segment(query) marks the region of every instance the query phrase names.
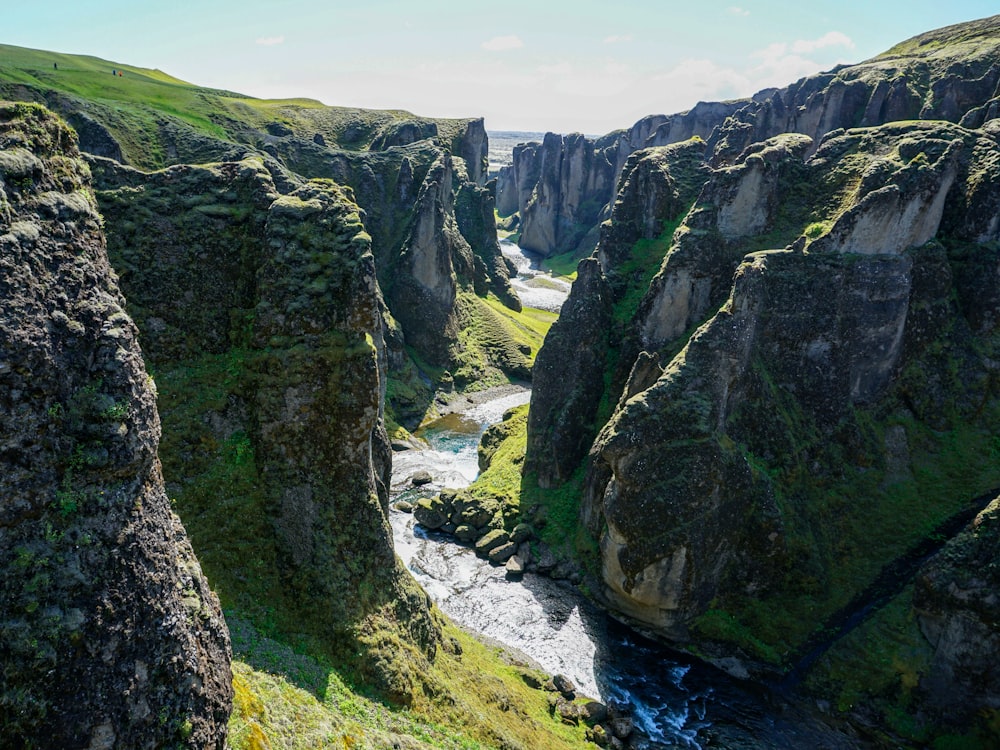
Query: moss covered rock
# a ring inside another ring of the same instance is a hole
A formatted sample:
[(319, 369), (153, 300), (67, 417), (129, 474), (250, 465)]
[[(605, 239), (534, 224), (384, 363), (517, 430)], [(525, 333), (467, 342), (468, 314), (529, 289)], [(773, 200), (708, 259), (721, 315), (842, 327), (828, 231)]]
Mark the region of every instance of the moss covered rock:
[(0, 103), (0, 351), (0, 391), (3, 444), (0, 478), (4, 498), (0, 526), (0, 658), (4, 664), (0, 708), (5, 743), (15, 746), (223, 748), (232, 701), (229, 636), (215, 595), (210, 591), (185, 532), (166, 495), (157, 452), (160, 430), (153, 384), (143, 364), (137, 334), (110, 266), (88, 172), (68, 126), (40, 106)]
[[(812, 158), (796, 167), (786, 150), (784, 175), (773, 184), (784, 193), (778, 209), (770, 208), (773, 190), (754, 190), (760, 205), (744, 215), (768, 217), (761, 223), (733, 219), (749, 236), (731, 232), (730, 247), (750, 249), (771, 230), (786, 238), (804, 232), (788, 249), (747, 253), (736, 272), (728, 299), (674, 356), (653, 336), (645, 340), (663, 371), (629, 381), (615, 412), (594, 443), (581, 516), (600, 540), (607, 597), (617, 608), (681, 641), (727, 640), (731, 653), (781, 664), (828, 614), (847, 603), (881, 568), (998, 479), (990, 435), (998, 407), (992, 359), (997, 332), (964, 315), (963, 289), (952, 280), (962, 277), (969, 258), (992, 268), (996, 250), (988, 244), (949, 254), (946, 234), (940, 243), (928, 241), (965, 209), (969, 184), (994, 160), (995, 140), (955, 126), (910, 124), (852, 131), (829, 138)], [(713, 176), (675, 238), (675, 245), (636, 315), (640, 332), (651, 331), (656, 306), (649, 303), (684, 266), (677, 261), (713, 202), (718, 235), (723, 237), (719, 196), (741, 195), (731, 167)], [(826, 215), (824, 230), (813, 240), (808, 219)], [(812, 185), (812, 199), (799, 193), (791, 176)]]
[(350, 191), (328, 180), (312, 180), (282, 195), (259, 159), (199, 167), (181, 166), (151, 174), (99, 162), (110, 245), (142, 330), (150, 330), (149, 356), (157, 371), (165, 430), (163, 453), (167, 479), (182, 514), (193, 520), (195, 544), (224, 601), (286, 638), (301, 638), (337, 660), (353, 660), (370, 649), (381, 654), (358, 667), (392, 699), (408, 702), (421, 689), (419, 677), (378, 646), (372, 634), (391, 632), (422, 658), (433, 658), (438, 636), (425, 599), (394, 558), (386, 510), (391, 454), (383, 420), (387, 359), (381, 304), (371, 244)]

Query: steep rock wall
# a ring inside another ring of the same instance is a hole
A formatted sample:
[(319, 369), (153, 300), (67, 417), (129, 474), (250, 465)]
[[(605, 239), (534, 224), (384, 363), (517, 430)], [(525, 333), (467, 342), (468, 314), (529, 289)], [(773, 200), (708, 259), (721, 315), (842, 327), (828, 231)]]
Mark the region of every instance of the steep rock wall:
[[(702, 167), (703, 141), (693, 139), (683, 144), (640, 152), (630, 160), (621, 181), (621, 199), (616, 202), (612, 221), (606, 225), (596, 256), (582, 261), (573, 288), (535, 361), (534, 384), (528, 428), (527, 470), (535, 475), (541, 487), (550, 487), (563, 483), (573, 474), (586, 454), (599, 424), (595, 424), (603, 395), (610, 354), (620, 346), (623, 299), (652, 272), (643, 268), (668, 246), (661, 236), (665, 224), (681, 216), (695, 196)], [(649, 247), (633, 259), (633, 247), (642, 239)]]
[[(120, 268), (140, 330), (149, 331), (149, 356), (160, 383), (160, 406), (165, 426), (163, 453), (167, 479), (182, 515), (192, 518), (193, 542), (223, 599), (257, 621), (343, 660), (357, 659), (372, 617), (379, 617), (427, 659), (435, 653), (438, 634), (425, 599), (395, 559), (385, 511), (391, 458), (383, 422), (387, 351), (371, 242), (349, 190), (324, 179), (306, 182), (289, 194), (280, 195), (261, 159), (143, 173), (107, 160), (94, 160), (112, 259)], [(420, 676), (394, 673), (391, 653), (381, 662), (367, 660), (357, 667), (391, 698), (409, 701)]]
[(608, 215), (617, 178), (629, 154), (640, 148), (671, 144), (698, 135), (709, 143), (707, 158), (716, 166), (732, 164), (753, 144), (788, 132), (810, 136), (815, 149), (829, 131), (907, 120), (945, 120), (976, 129), (1000, 114), (1000, 66), (995, 63), (1000, 37), (1000, 15), (919, 35), (868, 61), (804, 78), (783, 88), (765, 90), (744, 101), (699, 103), (690, 111), (676, 115), (644, 117), (628, 131), (618, 131), (581, 145), (581, 137), (547, 135), (542, 145), (532, 144), (515, 150), (513, 163), (499, 179), (501, 216), (520, 211), (525, 246), (547, 256), (574, 250), (579, 255), (587, 255), (597, 239), (592, 229)]
[(700, 103), (690, 111), (669, 117), (658, 115), (645, 118), (626, 130), (614, 132), (595, 140), (576, 134), (562, 136), (548, 133), (542, 143), (521, 144), (514, 148), (512, 166), (502, 168), (498, 181), (497, 205), (501, 217), (520, 211), (521, 229), (520, 246), (546, 256), (569, 252), (588, 254), (597, 244), (596, 224), (609, 215), (621, 173), (629, 157), (637, 150), (684, 141), (696, 136), (706, 140), (722, 120), (736, 110), (736, 105), (728, 103)]
[[(996, 197), (983, 176), (995, 172), (999, 146), (991, 133), (938, 124), (913, 123), (854, 130), (827, 139), (807, 162), (808, 138), (757, 145), (758, 156), (715, 172), (674, 237), (674, 244), (632, 320), (639, 349), (617, 367), (633, 369), (627, 382), (620, 377), (603, 398), (619, 404), (593, 444), (580, 518), (600, 541), (602, 574), (611, 606), (676, 640), (729, 643), (718, 653), (780, 663), (824, 617), (857, 593), (877, 569), (998, 479), (990, 441), (997, 410), (996, 250), (993, 243), (975, 244)], [(706, 292), (708, 321), (691, 335), (685, 322), (692, 294), (676, 294), (699, 258), (716, 267), (738, 264), (727, 300)], [(762, 243), (799, 235), (785, 250), (754, 252)], [(709, 254), (712, 243), (728, 248), (726, 262)], [(750, 202), (741, 197), (748, 182), (756, 186)], [(588, 308), (604, 310), (603, 298), (595, 298)], [(665, 298), (675, 310), (665, 316)]]
[(0, 104), (0, 334), (1, 478), (4, 499), (0, 524), (0, 631), (0, 659), (4, 663), (0, 707), (5, 745), (38, 747), (149, 748), (171, 746), (223, 748), (232, 700), (229, 636), (215, 596), (208, 588), (186, 534), (167, 500), (157, 454), (160, 429), (152, 383), (143, 364), (136, 333), (110, 266), (88, 172), (69, 128), (43, 108), (22, 104)]

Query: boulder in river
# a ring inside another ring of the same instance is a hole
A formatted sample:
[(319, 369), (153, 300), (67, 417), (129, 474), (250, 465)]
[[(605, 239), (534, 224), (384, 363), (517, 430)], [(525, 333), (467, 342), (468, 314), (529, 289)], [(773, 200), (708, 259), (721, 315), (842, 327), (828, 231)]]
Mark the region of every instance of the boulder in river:
[(518, 547), (512, 542), (508, 541), (490, 550), (487, 556), (490, 562), (498, 565), (505, 563), (513, 557), (517, 551)]
[(429, 484), (433, 481), (432, 475), (424, 469), (413, 474), (410, 479), (410, 483), (415, 487), (421, 486)]
[(608, 707), (604, 704), (597, 701), (589, 701), (583, 705), (584, 713), (584, 718), (587, 723), (591, 725), (599, 725), (607, 721), (609, 714)]
[(556, 690), (569, 700), (575, 697), (576, 687), (570, 679), (566, 675), (558, 674), (553, 677), (553, 684)]
[(507, 560), (506, 565), (507, 576), (511, 578), (519, 578), (526, 570), (531, 559), (530, 546), (526, 543), (520, 543), (515, 554)]
[(475, 544), (476, 554), (485, 557), (496, 548), (509, 543), (510, 538), (508, 533), (502, 530), (494, 530), (489, 532), (478, 540)]
[(456, 527), (454, 534), (459, 541), (466, 542), (473, 542), (480, 535), (477, 529), (467, 524), (462, 524)]
[(439, 496), (431, 498), (424, 498), (420, 499), (414, 508), (414, 517), (418, 523), (430, 529), (438, 529), (448, 522), (448, 518), (444, 512), (444, 505)]
[(519, 544), (526, 541), (532, 537), (534, 532), (531, 526), (526, 523), (518, 523), (511, 532), (511, 540)]

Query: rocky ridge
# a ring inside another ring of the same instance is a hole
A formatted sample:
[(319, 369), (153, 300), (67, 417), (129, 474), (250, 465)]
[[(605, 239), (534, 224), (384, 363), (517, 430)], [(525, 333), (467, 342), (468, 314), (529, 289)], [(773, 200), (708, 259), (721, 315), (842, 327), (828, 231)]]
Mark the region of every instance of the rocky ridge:
[[(392, 375), (404, 385), (391, 391), (393, 412), (413, 428), (432, 402), (433, 391), (424, 384), (429, 376), (435, 387), (447, 390), (493, 373), (510, 372), (522, 378), (530, 363), (523, 357), (498, 356), (494, 351), (459, 342), (460, 323), (477, 305), (473, 298), (493, 294), (514, 311), (521, 306), (509, 283), (510, 270), (500, 251), (493, 228), (494, 193), (486, 184), (487, 137), (482, 119), (434, 120), (402, 112), (327, 107), (309, 100), (272, 102), (252, 99), (231, 92), (200, 88), (179, 82), (163, 91), (162, 73), (124, 66), (140, 89), (122, 89), (118, 107), (105, 103), (116, 98), (113, 88), (99, 98), (87, 98), (66, 87), (59, 73), (33, 69), (29, 50), (5, 46), (14, 61), (24, 59), (16, 81), (4, 81), (0, 72), (0, 92), (13, 99), (42, 102), (67, 118), (79, 132), (82, 151), (144, 169), (261, 158), (281, 194), (293, 192), (304, 179), (325, 178), (351, 188), (367, 233), (371, 236), (378, 277), (389, 312), (385, 317)], [(91, 61), (69, 57), (60, 69), (91, 65)], [(193, 117), (177, 117), (175, 110), (188, 111)], [(405, 346), (416, 353), (419, 364), (413, 360)], [(176, 100), (174, 110), (161, 103)]]
[(784, 133), (802, 133), (818, 145), (825, 134), (838, 129), (915, 119), (944, 120), (976, 129), (998, 114), (1000, 67), (995, 63), (1000, 37), (1000, 15), (921, 34), (868, 61), (807, 77), (783, 88), (762, 90), (749, 99), (730, 102), (700, 102), (688, 112), (668, 116), (655, 115), (644, 118), (627, 131), (616, 131), (598, 139), (548, 134), (541, 144), (526, 144), (515, 149), (513, 166), (500, 171), (497, 202), (502, 217), (518, 212), (524, 246), (544, 255), (572, 252), (581, 257), (590, 253), (597, 241), (596, 225), (610, 214), (617, 177), (629, 154), (639, 149), (679, 142), (698, 134), (708, 142), (707, 159), (716, 166), (733, 163), (747, 147)]
[[(580, 520), (600, 546), (598, 561), (605, 599), (613, 609), (741, 674), (778, 668), (827, 613), (859, 591), (877, 569), (998, 480), (991, 438), (996, 420), (997, 271), (996, 228), (998, 143), (994, 123), (977, 130), (940, 122), (910, 123), (830, 132), (817, 147), (807, 136), (788, 134), (752, 146), (731, 166), (715, 168), (668, 244), (655, 278), (632, 281), (641, 298), (614, 329), (613, 268), (622, 251), (613, 241), (615, 224), (627, 216), (660, 219), (654, 189), (621, 192), (615, 212), (595, 256), (582, 262), (564, 320), (599, 321), (580, 330), (615, 330), (592, 365), (551, 387), (544, 374), (545, 363), (572, 361), (581, 350), (574, 337), (552, 333), (539, 355), (525, 462), (543, 488), (579, 481), (583, 497)], [(959, 672), (941, 656), (906, 696)], [(644, 159), (650, 172), (663, 157), (653, 149), (636, 154), (624, 187)], [(925, 722), (948, 723), (947, 713), (919, 703)], [(924, 629), (940, 642), (946, 614)], [(982, 693), (966, 686), (965, 701), (982, 706)]]
[(89, 174), (71, 130), (55, 116), (34, 104), (0, 104), (0, 255), (2, 298), (0, 305), (0, 381), (3, 506), (0, 527), (0, 564), (4, 571), (0, 588), (0, 654), (4, 665), (0, 705), (5, 744), (14, 746), (223, 748), (232, 698), (229, 636), (219, 608), (165, 492), (157, 452), (160, 430), (153, 383), (144, 366), (133, 325), (108, 259)]

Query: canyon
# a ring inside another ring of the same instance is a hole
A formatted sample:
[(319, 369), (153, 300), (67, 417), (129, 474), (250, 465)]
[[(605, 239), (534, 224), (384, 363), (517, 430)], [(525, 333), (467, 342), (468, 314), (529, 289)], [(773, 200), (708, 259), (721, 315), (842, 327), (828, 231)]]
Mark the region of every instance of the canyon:
[[(651, 116), (602, 138), (554, 134), (514, 147), (510, 164), (490, 177), (485, 123), (331, 107), (306, 100), (271, 102), (164, 80), (159, 72), (130, 69), (138, 85), (112, 101), (33, 63), (32, 51), (3, 48), (20, 66), (0, 73), (0, 283), (0, 388), (3, 458), (0, 723), (24, 747), (293, 747), (320, 737), (273, 712), (300, 689), (332, 742), (351, 747), (574, 747), (644, 743), (524, 660), (483, 646), (451, 624), (395, 555), (390, 516), (393, 465), (421, 446), (418, 428), (493, 386), (531, 381), (531, 399), (483, 434), (477, 480), (463, 490), (436, 486), (412, 507), (417, 522), (453, 534), (499, 564), (524, 554), (526, 568), (573, 584), (618, 619), (699, 661), (781, 696), (810, 742), (831, 747), (961, 745), (988, 748), (998, 737), (997, 631), (1000, 362), (1000, 16), (923, 34), (873, 58), (738, 101), (699, 104), (684, 114)], [(523, 303), (511, 281), (518, 271), (498, 239), (498, 222), (526, 252), (578, 265), (559, 317)], [(81, 701), (70, 674), (92, 686)]]

